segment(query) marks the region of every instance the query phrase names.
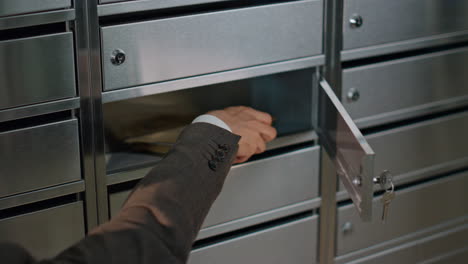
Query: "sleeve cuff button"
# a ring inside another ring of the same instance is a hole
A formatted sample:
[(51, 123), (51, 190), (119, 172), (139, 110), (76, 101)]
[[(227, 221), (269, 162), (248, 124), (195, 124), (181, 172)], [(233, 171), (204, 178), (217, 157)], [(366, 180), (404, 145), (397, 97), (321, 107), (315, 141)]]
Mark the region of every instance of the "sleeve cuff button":
[(208, 162), (208, 165), (211, 170), (216, 171), (217, 167), (217, 163), (215, 161), (211, 160)]

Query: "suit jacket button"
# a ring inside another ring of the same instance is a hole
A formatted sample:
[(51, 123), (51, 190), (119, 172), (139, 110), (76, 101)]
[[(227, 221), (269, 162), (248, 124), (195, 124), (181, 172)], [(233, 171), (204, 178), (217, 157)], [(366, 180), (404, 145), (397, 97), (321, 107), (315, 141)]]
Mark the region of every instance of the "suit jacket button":
[(227, 151), (228, 153), (230, 149), (228, 145), (225, 144), (217, 146), (222, 150), (227, 153)]
[(208, 162), (208, 165), (211, 170), (216, 171), (217, 167), (217, 163), (215, 161), (211, 160)]

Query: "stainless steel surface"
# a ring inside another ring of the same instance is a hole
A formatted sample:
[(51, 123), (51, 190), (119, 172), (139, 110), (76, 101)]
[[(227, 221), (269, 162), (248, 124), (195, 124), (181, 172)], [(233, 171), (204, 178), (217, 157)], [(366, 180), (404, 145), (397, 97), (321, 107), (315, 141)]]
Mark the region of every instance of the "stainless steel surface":
[[(375, 171), (379, 172), (388, 168), (392, 168), (393, 180), (395, 184), (402, 184), (458, 169), (465, 167), (468, 163), (468, 142), (464, 139), (468, 132), (468, 112), (463, 112), (457, 114), (446, 116), (404, 126), (365, 136), (368, 142), (377, 153), (382, 153), (375, 157)], [(340, 186), (339, 200), (346, 199), (347, 195), (344, 195), (344, 185)]]
[(203, 227), (208, 227), (285, 206), (318, 197), (319, 159), (319, 147), (313, 147), (278, 156), (233, 167), (228, 175), (221, 193), (211, 208), (204, 222)]
[(338, 264), (342, 264), (346, 263), (351, 264), (370, 264), (374, 263), (385, 264), (392, 264), (396, 263), (405, 264), (423, 263), (427, 264), (431, 263), (450, 264), (465, 264), (468, 256), (468, 225), (463, 225), (413, 241), (402, 244), (362, 258), (349, 261), (344, 261), (338, 258), (336, 262)]
[[(276, 219), (320, 207), (321, 203), (321, 198), (313, 198), (315, 199), (308, 200), (268, 211), (221, 224), (209, 227), (202, 228), (198, 234), (196, 239), (202, 239), (222, 234), (228, 232), (240, 229), (269, 221), (273, 219)], [(115, 217), (130, 193), (131, 190), (111, 194), (109, 198), (110, 213), (110, 217)], [(143, 176), (146, 175), (146, 171), (141, 175), (140, 170), (136, 170), (132, 175), (138, 175)]]
[(0, 199), (0, 210), (14, 207), (31, 203), (45, 200), (62, 196), (70, 194), (77, 193), (85, 191), (85, 185), (84, 181), (75, 181), (77, 182), (72, 182), (34, 191), (24, 193), (5, 197)]
[(151, 10), (179, 7), (183, 6), (201, 4), (208, 3), (225, 2), (229, 0), (140, 0), (136, 1), (116, 0), (101, 0), (100, 2), (106, 5), (101, 5), (98, 10), (99, 16), (103, 16), (119, 14)]
[[(318, 123), (319, 116), (324, 113), (319, 112), (319, 88), (320, 74), (324, 75), (326, 80), (334, 87), (335, 94), (341, 94), (342, 82), (341, 55), (343, 36), (342, 32), (343, 14), (343, 0), (324, 0), (324, 33), (323, 48), (326, 60), (325, 64), (322, 68), (322, 72), (316, 72), (313, 88), (314, 97), (313, 106), (313, 116), (312, 121), (314, 125)], [(320, 192), (323, 202), (320, 209), (319, 244), (319, 263), (324, 264), (333, 264), (334, 260), (336, 244), (336, 238), (335, 234), (336, 230), (336, 196), (332, 194), (337, 188), (337, 170), (327, 152), (322, 147), (321, 151), (320, 172)]]
[(76, 95), (75, 84), (75, 75), (73, 41), (73, 33), (60, 33), (58, 34), (14, 40), (4, 41), (0, 42), (0, 88), (0, 109), (2, 109), (72, 97)]
[(456, 169), (461, 167), (465, 167), (468, 163), (468, 141), (464, 139), (468, 133), (468, 112), (464, 112), (459, 114), (426, 121), (366, 136), (369, 143), (376, 152), (381, 154), (375, 157), (375, 171), (379, 172), (391, 167), (394, 177), (394, 182), (399, 184), (410, 181)]
[(94, 135), (93, 108), (91, 95), (90, 68), (90, 54), (88, 12), (88, 1), (75, 1), (74, 5), (77, 18), (74, 25), (75, 31), (75, 47), (77, 70), (77, 82), (80, 98), (80, 106), (79, 110), (80, 124), (81, 161), (82, 167), (82, 175), (85, 182), (85, 190), (84, 194), (86, 225), (87, 231), (94, 229), (98, 224), (98, 216), (96, 187), (94, 153)]
[(101, 43), (99, 19), (97, 10), (98, 4), (98, 0), (87, 0), (87, 9), (88, 39), (89, 64), (88, 79), (90, 82), (90, 93), (92, 120), (92, 137), (94, 156), (94, 171), (96, 194), (96, 199), (98, 222), (100, 224), (107, 222), (109, 217), (107, 185), (106, 170), (104, 128), (104, 123), (102, 105), (102, 86)]
[(316, 263), (317, 253), (316, 254), (318, 230), (318, 216), (312, 216), (306, 218), (252, 233), (244, 236), (234, 238), (198, 249), (193, 250), (188, 261), (189, 264), (208, 263), (255, 263), (259, 264), (302, 263), (306, 264)]
[(347, 254), (341, 255), (335, 258), (336, 264), (340, 264), (349, 263), (356, 260), (361, 260), (365, 259), (370, 256), (380, 255), (380, 254), (384, 255), (390, 252), (394, 252), (401, 248), (401, 245), (415, 244), (418, 241), (427, 240), (427, 238), (436, 236), (445, 232), (456, 229), (460, 227), (468, 224), (468, 215), (449, 220), (437, 225), (432, 226), (416, 232), (409, 233), (394, 239), (388, 240), (383, 243), (373, 245), (369, 247), (359, 250), (351, 252)]
[[(467, 87), (468, 77), (464, 69), (468, 60), (468, 48), (457, 49), (422, 55), (346, 69), (343, 74), (343, 93), (342, 98), (343, 104), (351, 116), (360, 127), (376, 125), (409, 117), (416, 114), (421, 114), (424, 110), (433, 112), (436, 107), (440, 106), (444, 109), (459, 106), (456, 102), (463, 102), (468, 105), (468, 91)], [(355, 91), (359, 91), (361, 97), (356, 101), (349, 101), (349, 96)]]
[(468, 199), (468, 194), (465, 189), (468, 183), (468, 174), (457, 175), (422, 184), (406, 189), (397, 192), (397, 197), (392, 203), (392, 211), (388, 216), (388, 218), (384, 226), (378, 219), (381, 212), (381, 204), (378, 197), (374, 198), (373, 202), (374, 212), (374, 221), (369, 223), (363, 223), (351, 205), (345, 206), (338, 209), (338, 226), (341, 226), (347, 222), (351, 222), (353, 226), (352, 232), (345, 234), (341, 232), (337, 232), (337, 256), (341, 255), (372, 246), (413, 232), (420, 231), (424, 229), (468, 214), (468, 208), (464, 203), (459, 202)]
[(313, 209), (319, 208), (321, 204), (321, 197), (313, 199), (290, 205), (247, 217), (217, 225), (201, 229), (196, 239), (202, 239), (219, 235), (232, 231), (238, 230), (244, 228), (267, 222), (273, 219), (277, 219), (306, 211)]
[(38, 12), (57, 9), (71, 8), (71, 0), (42, 0), (38, 1), (22, 0), (2, 0), (0, 3), (0, 17), (28, 13)]
[(305, 69), (324, 64), (324, 55), (307, 58), (299, 59), (251, 67), (223, 72), (204, 75), (195, 77), (187, 78), (140, 86), (124, 89), (105, 92), (104, 91), (102, 101), (106, 103), (146, 96), (162, 93), (203, 86), (245, 79), (262, 76), (284, 72)]
[(0, 237), (4, 240), (18, 243), (24, 247), (36, 258), (42, 259), (52, 257), (73, 244), (77, 242), (85, 236), (83, 208), (82, 201), (43, 210), (0, 220)]
[(74, 20), (76, 18), (75, 9), (66, 9), (64, 10), (51, 11), (43, 13), (35, 13), (16, 16), (10, 17), (0, 17), (0, 30), (16, 28), (38, 25), (46, 24), (51, 23), (61, 22)]
[[(210, 212), (206, 218), (202, 228), (206, 228), (238, 219), (262, 213), (267, 211), (312, 199), (318, 197), (318, 185), (319, 155), (320, 151), (318, 147), (312, 147), (265, 159), (234, 166), (229, 173), (221, 193), (211, 208)], [(110, 196), (111, 215), (114, 215), (122, 205), (129, 193), (129, 192), (115, 193)]]
[(0, 159), (3, 163), (0, 167), (0, 175), (2, 175), (2, 183), (0, 186), (0, 197), (11, 195), (74, 181), (78, 181), (81, 177), (80, 166), (80, 154), (78, 132), (78, 124), (77, 120), (68, 120), (59, 122), (27, 128), (3, 132), (0, 133)]
[(363, 221), (367, 221), (371, 220), (372, 212), (371, 202), (373, 186), (372, 180), (374, 176), (373, 163), (374, 155), (373, 151), (359, 130), (355, 125), (327, 82), (321, 79), (319, 91), (319, 108), (320, 114), (316, 130), (323, 146), (329, 155), (334, 164), (342, 182), (343, 183)]
[(468, 41), (468, 30), (465, 31), (436, 35), (420, 38), (407, 40), (405, 41), (394, 42), (349, 50), (341, 51), (343, 61), (348, 61), (357, 59), (361, 58), (370, 57), (378, 55), (384, 55), (392, 53), (419, 49), (434, 46), (439, 46)]
[(424, 263), (425, 264), (443, 264), (447, 263), (454, 264), (464, 264), (468, 258), (468, 247), (463, 248), (446, 254), (430, 260)]
[[(147, 168), (143, 168), (134, 170), (119, 172), (113, 173), (108, 175), (107, 178), (107, 185), (111, 185), (125, 182), (140, 179), (144, 177), (152, 168), (153, 167), (145, 167)], [(118, 211), (112, 208), (112, 200), (109, 202), (111, 203), (111, 207), (110, 209), (111, 215)], [(115, 208), (120, 208), (122, 204), (118, 202), (116, 203), (118, 203)], [(118, 200), (122, 201), (122, 199), (115, 199)]]
[[(102, 50), (104, 78), (104, 90), (110, 90), (199, 75), (229, 70), (322, 54), (322, 1), (310, 0), (263, 6), (157, 20), (123, 25), (110, 26), (102, 28)], [(112, 64), (109, 58), (115, 49), (125, 50), (126, 56), (126, 62), (118, 66)]]
[(345, 1), (344, 12), (345, 21), (357, 14), (362, 16), (364, 22), (362, 26), (358, 28), (352, 28), (347, 22), (343, 24), (344, 41), (343, 44), (344, 50), (359, 48), (375, 45), (426, 37), (434, 35), (468, 30), (468, 17), (465, 15), (468, 11), (468, 2), (464, 1), (424, 0), (395, 0), (391, 1), (381, 0), (350, 0)]
[(19, 107), (2, 110), (0, 110), (0, 122), (9, 121), (29, 117), (41, 115), (68, 110), (76, 109), (80, 107), (80, 98), (76, 97), (73, 98), (65, 99), (49, 102)]

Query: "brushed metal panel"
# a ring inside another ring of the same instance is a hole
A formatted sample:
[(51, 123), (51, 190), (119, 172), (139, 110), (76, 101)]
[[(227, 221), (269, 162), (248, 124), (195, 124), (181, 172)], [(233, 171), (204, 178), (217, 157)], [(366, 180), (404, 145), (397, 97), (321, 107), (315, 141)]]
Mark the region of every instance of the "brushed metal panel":
[(448, 254), (441, 256), (437, 258), (423, 263), (424, 264), (448, 264), (446, 263), (453, 264), (464, 264), (467, 262), (468, 258), (468, 246), (463, 249), (448, 253)]
[(0, 122), (10, 121), (29, 117), (43, 115), (52, 113), (80, 108), (80, 97), (75, 97), (66, 99), (48, 102), (39, 104), (23, 106), (15, 108), (11, 108), (3, 110), (0, 110)]
[[(386, 223), (382, 224), (380, 218), (382, 211), (382, 205), (379, 197), (376, 197), (373, 202), (374, 221), (370, 223), (365, 223), (359, 220), (359, 216), (350, 205), (338, 208), (337, 255), (342, 255), (357, 250), (366, 248), (407, 234), (413, 232), (419, 231), (455, 218), (461, 216), (468, 215), (468, 208), (464, 202), (468, 197), (468, 192), (466, 192), (466, 186), (468, 186), (468, 174), (462, 174), (441, 179), (399, 191), (397, 191), (397, 196), (391, 205), (389, 214)], [(345, 232), (340, 228), (348, 221), (352, 226), (351, 231)]]
[(425, 37), (390, 43), (349, 50), (345, 50), (341, 52), (341, 61), (349, 61), (372, 56), (389, 54), (393, 53), (413, 50), (420, 49), (428, 47), (440, 46), (445, 45), (456, 43), (466, 42), (468, 39), (468, 30), (464, 30), (445, 34), (433, 35)]
[(128, 1), (133, 2), (135, 2), (135, 0), (99, 0), (99, 3), (104, 4), (113, 3), (124, 2)]
[[(99, 2), (102, 4), (114, 3), (125, 2), (129, 2), (124, 4), (118, 5), (114, 5), (112, 14), (132, 12), (144, 9), (154, 9), (175, 7), (191, 5), (220, 2), (227, 1), (229, 0), (138, 0), (140, 1), (132, 0), (100, 0)], [(107, 5), (103, 7), (111, 6)], [(108, 13), (105, 14), (108, 15)]]
[[(104, 90), (109, 90), (198, 75), (304, 57), (322, 53), (322, 1), (301, 1), (218, 12), (179, 17), (129, 24), (104, 27), (101, 32), (103, 43), (103, 50)], [(126, 54), (126, 61), (120, 65), (113, 65), (110, 58), (115, 49), (122, 49)]]
[[(372, 210), (371, 201), (373, 193), (374, 152), (343, 106), (333, 90), (326, 80), (321, 80), (318, 89), (318, 112), (316, 130), (322, 145), (326, 151), (335, 167), (341, 181), (344, 185), (363, 221), (370, 221), (372, 216)], [(354, 184), (357, 180), (361, 184)]]
[[(463, 97), (468, 99), (468, 75), (465, 68), (468, 57), (468, 48), (458, 49), (374, 64), (353, 68), (345, 69), (343, 75), (343, 85), (342, 100), (343, 104), (356, 123), (367, 123), (378, 124), (398, 119), (402, 114), (406, 117), (412, 113), (420, 111), (424, 108), (432, 108), (437, 105), (454, 103), (452, 102)], [(347, 97), (348, 92), (354, 88), (359, 92), (360, 98), (354, 102), (350, 101)]]
[(393, 263), (405, 264), (424, 263), (426, 264), (433, 263), (465, 264), (468, 256), (468, 225), (458, 227), (428, 236), (418, 240), (402, 244), (396, 247), (390, 248), (375, 254), (351, 261), (344, 262), (339, 260), (336, 261), (337, 264), (342, 264), (346, 263), (351, 264), (370, 264), (374, 263), (385, 264), (395, 264)]
[(72, 97), (76, 95), (75, 84), (75, 74), (73, 40), (73, 34), (69, 32), (51, 35), (21, 39), (5, 41), (0, 42), (0, 88), (0, 109), (2, 109)]
[(0, 17), (21, 14), (26, 13), (30, 13), (44, 11), (56, 9), (71, 8), (71, 0), (33, 0), (35, 1), (27, 0), (2, 0), (0, 3)]
[[(433, 175), (442, 173), (463, 167), (468, 163), (468, 141), (464, 140), (468, 132), (468, 111), (456, 114), (425, 121), (372, 134), (365, 136), (368, 142), (378, 154), (375, 158), (375, 172), (379, 173), (387, 169), (391, 169), (396, 184), (405, 183)], [(342, 183), (338, 189), (344, 190)], [(374, 189), (379, 187), (376, 185)]]
[[(461, 0), (452, 1), (440, 0), (394, 0), (390, 1), (384, 0), (348, 0), (344, 2), (344, 20), (343, 31), (344, 39), (343, 46), (345, 50), (417, 38), (466, 30), (468, 29), (468, 16), (465, 15), (468, 11), (468, 2)], [(349, 19), (355, 14), (360, 15), (363, 19), (363, 23), (361, 27), (354, 28), (350, 26)]]
[(85, 184), (83, 180), (73, 182), (47, 188), (24, 193), (5, 197), (0, 199), (0, 210), (14, 207), (32, 203), (63, 196), (83, 192), (85, 191)]
[(243, 236), (235, 238), (192, 251), (188, 261), (189, 264), (221, 263), (228, 264), (248, 263), (263, 264), (285, 264), (283, 263), (305, 264), (316, 263), (317, 254), (318, 220), (317, 215), (299, 220)]
[(468, 111), (464, 113), (448, 116), (390, 130), (366, 136), (369, 143), (378, 154), (375, 159), (375, 170), (377, 173), (390, 168), (395, 177), (394, 178), (395, 182), (412, 180), (436, 173), (440, 173), (448, 169), (452, 170), (457, 167), (466, 166), (468, 155), (468, 140), (465, 140), (468, 133)]
[[(318, 197), (319, 159), (320, 150), (319, 147), (313, 147), (262, 160), (255, 161), (233, 167), (229, 173), (221, 193), (213, 205), (203, 225), (204, 228), (279, 208)], [(110, 195), (110, 204), (111, 216), (115, 216), (118, 211), (130, 193), (130, 191), (126, 191)]]
[(82, 202), (75, 202), (75, 203), (64, 205), (26, 214), (0, 220), (0, 236), (3, 241), (8, 241), (17, 243), (25, 247), (35, 257), (40, 259), (45, 258), (52, 257), (63, 250), (82, 239), (85, 235), (83, 208)]
[(203, 224), (203, 227), (213, 226), (225, 222), (249, 216), (277, 208), (314, 198), (318, 196), (319, 162), (319, 147), (314, 147), (262, 160), (248, 163), (232, 168), (226, 180), (222, 191), (211, 208)]
[(0, 159), (3, 163), (0, 167), (0, 197), (38, 189), (73, 181), (81, 179), (80, 166), (80, 152), (79, 145), (78, 124), (77, 120), (68, 120), (34, 127), (15, 130), (0, 133)]
[(39, 13), (29, 13), (21, 15), (15, 16), (0, 17), (0, 30), (19, 28), (31, 26), (40, 25), (70, 21), (76, 19), (76, 14), (74, 9), (61, 9), (57, 10)]

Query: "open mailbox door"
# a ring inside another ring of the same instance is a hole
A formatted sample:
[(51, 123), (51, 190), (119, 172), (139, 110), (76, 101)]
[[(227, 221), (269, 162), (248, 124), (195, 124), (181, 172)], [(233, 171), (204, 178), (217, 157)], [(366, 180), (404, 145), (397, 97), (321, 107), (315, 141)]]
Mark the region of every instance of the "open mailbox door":
[(316, 130), (323, 146), (329, 155), (334, 164), (340, 179), (346, 188), (360, 215), (363, 221), (370, 221), (372, 214), (373, 181), (374, 169), (374, 152), (343, 106), (326, 80), (322, 78), (319, 83), (318, 92), (318, 114), (316, 122)]

